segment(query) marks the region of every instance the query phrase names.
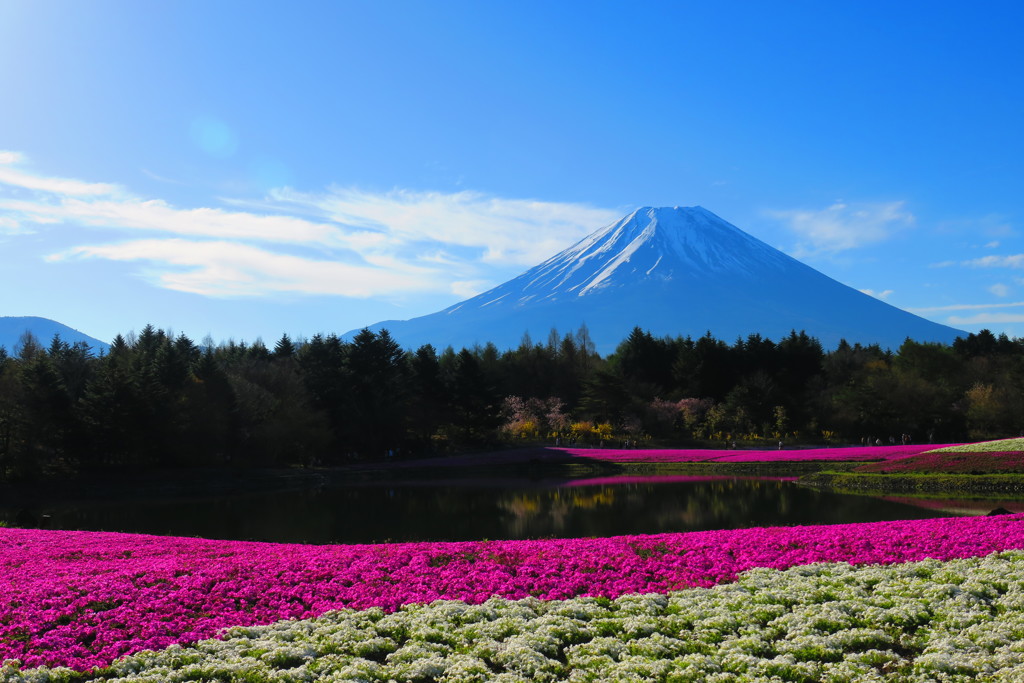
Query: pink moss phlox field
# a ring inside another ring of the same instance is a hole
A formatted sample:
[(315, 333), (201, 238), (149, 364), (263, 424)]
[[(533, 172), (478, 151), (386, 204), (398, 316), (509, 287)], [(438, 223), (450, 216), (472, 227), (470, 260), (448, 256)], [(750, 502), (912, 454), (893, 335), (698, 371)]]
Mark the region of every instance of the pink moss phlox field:
[(752, 451), (742, 452), (732, 452), (722, 457), (716, 458), (713, 462), (787, 462), (810, 461), (889, 461), (919, 454), (923, 451), (941, 447), (933, 445), (897, 445), (891, 446), (851, 447), (817, 449)]
[(677, 463), (694, 462), (701, 462), (716, 459), (725, 454), (730, 454), (734, 451), (699, 449), (611, 449), (589, 448), (548, 448), (547, 451), (559, 452), (574, 458), (581, 458), (606, 462)]
[(617, 476), (600, 477), (584, 479), (573, 479), (560, 487), (567, 488), (590, 486), (621, 485), (637, 484), (692, 483), (729, 482), (737, 480), (780, 481), (788, 482), (796, 481), (799, 477), (742, 477), (720, 476), (657, 475), (646, 476), (636, 475), (615, 475)]
[(1005, 549), (1024, 548), (1024, 515), (797, 527), (761, 528), (589, 539), (417, 543), (335, 546), (316, 546), (159, 537), (111, 533), (0, 529), (0, 658), (19, 658), (26, 666), (65, 665), (81, 670), (107, 664), (122, 654), (215, 636), (223, 627), (269, 623), (280, 619), (312, 617), (333, 609), (380, 607), (392, 611), (404, 604), (446, 598), (478, 603), (490, 597), (560, 599), (579, 595), (616, 596), (628, 593), (660, 592), (732, 581), (739, 572), (755, 567), (782, 568), (821, 561), (845, 561), (862, 564), (978, 556)]
[(916, 455), (943, 445), (911, 445), (825, 448), (792, 450), (755, 450), (747, 451), (692, 449), (663, 449), (659, 450), (629, 449), (599, 449), (549, 448), (548, 451), (559, 451), (571, 457), (609, 462), (660, 463), (682, 463), (715, 462), (723, 463), (762, 462), (841, 461), (887, 461)]
[(1024, 472), (1024, 451), (991, 451), (989, 452), (960, 452), (924, 453), (890, 462), (873, 463), (855, 468), (855, 472), (878, 473), (974, 473), (978, 474), (1019, 473)]

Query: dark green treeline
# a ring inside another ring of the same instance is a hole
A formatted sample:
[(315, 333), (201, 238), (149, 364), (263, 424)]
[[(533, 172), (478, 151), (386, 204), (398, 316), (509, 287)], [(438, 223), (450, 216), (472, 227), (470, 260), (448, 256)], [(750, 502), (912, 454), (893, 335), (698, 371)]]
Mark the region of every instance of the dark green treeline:
[(69, 345), (56, 337), (46, 347), (27, 334), (11, 355), (0, 348), (0, 478), (13, 479), (106, 470), (166, 467), (332, 465), (359, 459), (426, 456), (483, 447), (518, 438), (636, 440), (672, 444), (758, 438), (855, 443), (867, 438), (944, 442), (1019, 434), (1024, 424), (1024, 341), (982, 331), (947, 345), (907, 341), (896, 352), (844, 343), (827, 353), (815, 339), (797, 332), (777, 342), (754, 336), (728, 344), (709, 335), (699, 338), (657, 338), (635, 328), (609, 358), (598, 357), (586, 329), (562, 336), (553, 330), (545, 344), (525, 339), (518, 349), (501, 352), (492, 345), (460, 350), (426, 347), (404, 352), (387, 333), (360, 332), (350, 343), (331, 335), (294, 342), (284, 335), (271, 350), (259, 342), (203, 346), (148, 326), (137, 335), (117, 336), (108, 353), (95, 357), (85, 345)]

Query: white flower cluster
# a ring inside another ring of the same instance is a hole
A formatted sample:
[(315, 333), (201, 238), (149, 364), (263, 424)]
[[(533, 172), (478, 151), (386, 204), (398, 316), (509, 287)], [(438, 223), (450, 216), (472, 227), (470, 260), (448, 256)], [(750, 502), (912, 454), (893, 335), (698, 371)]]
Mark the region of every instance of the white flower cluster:
[(557, 681), (1024, 681), (1024, 551), (1011, 551), (978, 558), (855, 568), (845, 564), (808, 565), (783, 571), (759, 569), (742, 574), (736, 583), (667, 594), (629, 595), (616, 599), (584, 598), (556, 601), (491, 599), (478, 606), (449, 600), (407, 607), (390, 615), (379, 609), (334, 612), (317, 619), (226, 630), (222, 639), (129, 656), (102, 670), (84, 674), (61, 668), (20, 670), (15, 661), (0, 667), (0, 683), (53, 683), (85, 680), (119, 682), (236, 681), (293, 683), (319, 681), (497, 681), (502, 682)]

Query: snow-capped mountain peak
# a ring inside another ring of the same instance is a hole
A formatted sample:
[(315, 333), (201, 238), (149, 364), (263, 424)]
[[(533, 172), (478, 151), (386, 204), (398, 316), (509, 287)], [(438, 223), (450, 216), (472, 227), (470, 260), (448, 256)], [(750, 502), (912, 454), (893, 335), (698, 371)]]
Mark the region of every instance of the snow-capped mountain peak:
[(709, 274), (728, 272), (740, 275), (766, 270), (774, 270), (796, 263), (791, 259), (699, 206), (664, 208), (642, 207), (620, 220), (596, 232), (507, 284), (507, 286), (521, 286), (525, 297), (542, 296), (549, 299), (570, 294), (583, 296), (611, 287), (628, 286), (639, 278), (695, 281)]
[(698, 337), (709, 331), (727, 342), (755, 333), (776, 340), (801, 329), (830, 347), (845, 339), (850, 342), (877, 343), (895, 349), (908, 337), (920, 341), (953, 342), (959, 331), (912, 315), (840, 283), (760, 241), (700, 206), (662, 208), (642, 207), (502, 285), (436, 313), (406, 321), (386, 321), (370, 326), (371, 330), (388, 329), (399, 342), (410, 348), (429, 342), (439, 348), (493, 342), (500, 348), (516, 347), (525, 332), (540, 340), (554, 328), (565, 334), (586, 323), (600, 353), (609, 353), (636, 325), (658, 335)]

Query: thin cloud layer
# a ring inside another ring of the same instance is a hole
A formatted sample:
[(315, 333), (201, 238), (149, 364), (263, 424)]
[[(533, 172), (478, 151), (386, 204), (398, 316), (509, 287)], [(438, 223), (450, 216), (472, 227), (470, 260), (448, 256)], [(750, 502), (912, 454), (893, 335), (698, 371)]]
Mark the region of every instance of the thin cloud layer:
[(914, 225), (915, 217), (905, 209), (903, 200), (883, 203), (852, 203), (838, 202), (822, 210), (809, 210), (801, 209), (766, 212), (769, 216), (783, 222), (792, 231), (798, 235), (797, 257), (836, 253), (879, 243), (888, 239), (895, 233)]
[(25, 220), (42, 223), (76, 223), (96, 227), (163, 232), (190, 236), (302, 244), (307, 243), (331, 246), (355, 246), (379, 241), (379, 235), (345, 235), (335, 227), (281, 215), (260, 215), (242, 212), (228, 212), (214, 208), (179, 209), (159, 200), (140, 200), (134, 199), (89, 201), (72, 198), (62, 198), (52, 203), (27, 200), (0, 200), (0, 207), (21, 214)]
[(292, 205), (319, 211), (336, 223), (364, 229), (384, 231), (400, 243), (454, 245), (481, 250), (481, 262), (489, 264), (533, 266), (597, 229), (616, 221), (623, 212), (575, 204), (499, 198), (475, 192), (442, 193), (395, 190), (385, 193), (373, 193), (350, 188), (334, 188), (327, 194), (302, 193), (286, 189), (273, 192), (270, 198), (284, 205)]
[(496, 285), (486, 280), (475, 280), (473, 281), (456, 281), (451, 283), (451, 293), (463, 298), (470, 298), (483, 292)]
[(962, 265), (975, 268), (1024, 268), (1024, 254), (1017, 254), (1013, 255), (991, 255), (975, 259), (964, 261)]
[(881, 300), (884, 300), (893, 294), (895, 290), (889, 289), (880, 291), (876, 291), (872, 289), (860, 289), (861, 292), (868, 295)]
[[(498, 198), (471, 192), (445, 193), (397, 190), (379, 194), (336, 187), (324, 194), (306, 194), (283, 188), (260, 201), (228, 201), (232, 210), (213, 207), (181, 208), (162, 200), (138, 198), (116, 185), (42, 176), (16, 168), (25, 158), (16, 152), (0, 152), (0, 187), (17, 188), (15, 196), (0, 195), (0, 233), (30, 232), (27, 225), (87, 243), (53, 250), (44, 257), (53, 264), (81, 258), (140, 263), (143, 276), (155, 286), (207, 296), (263, 296), (277, 292), (363, 297), (432, 292), (468, 296), (488, 288), (492, 269), (533, 265), (619, 217), (616, 211), (574, 204)], [(123, 241), (126, 233), (149, 233), (152, 237)], [(69, 226), (87, 227), (89, 231), (68, 231)]]
[(917, 314), (929, 314), (959, 311), (979, 311), (973, 315), (951, 315), (945, 318), (945, 322), (952, 326), (968, 326), (992, 324), (1010, 324), (1024, 322), (1024, 313), (1007, 312), (993, 309), (1007, 309), (1024, 307), (1024, 300), (1015, 302), (1008, 302), (977, 304), (957, 304), (933, 307), (913, 308), (906, 309)]
[(295, 293), (333, 295), (361, 298), (398, 293), (432, 286), (433, 273), (425, 269), (407, 268), (405, 272), (324, 260), (317, 260), (271, 252), (254, 246), (224, 241), (193, 241), (174, 238), (134, 241), (116, 244), (77, 247), (48, 257), (48, 261), (57, 262), (74, 258), (97, 258), (118, 261), (142, 261), (155, 267), (147, 276), (154, 283), (164, 288), (208, 296), (261, 296), (276, 293)]
[(16, 234), (27, 231), (21, 227), (20, 222), (11, 217), (0, 216), (0, 234)]
[(948, 321), (951, 325), (958, 326), (970, 325), (995, 324), (1024, 323), (1024, 314), (1014, 313), (981, 313), (976, 315), (967, 317), (955, 316), (949, 316)]
[(906, 309), (911, 312), (919, 314), (949, 311), (968, 310), (975, 310), (999, 308), (1020, 307), (1024, 306), (1024, 302), (1004, 302), (1002, 303), (970, 304), (957, 304), (934, 307), (912, 308)]
[(996, 283), (989, 287), (989, 291), (993, 294), (999, 297), (1004, 297), (1008, 296), (1010, 292), (1010, 288), (1006, 285), (1002, 283)]
[(118, 194), (122, 191), (117, 185), (105, 183), (92, 183), (71, 179), (41, 176), (32, 174), (20, 170), (14, 167), (25, 161), (24, 155), (16, 152), (0, 150), (0, 184), (4, 184), (31, 190), (75, 196), (97, 196)]

